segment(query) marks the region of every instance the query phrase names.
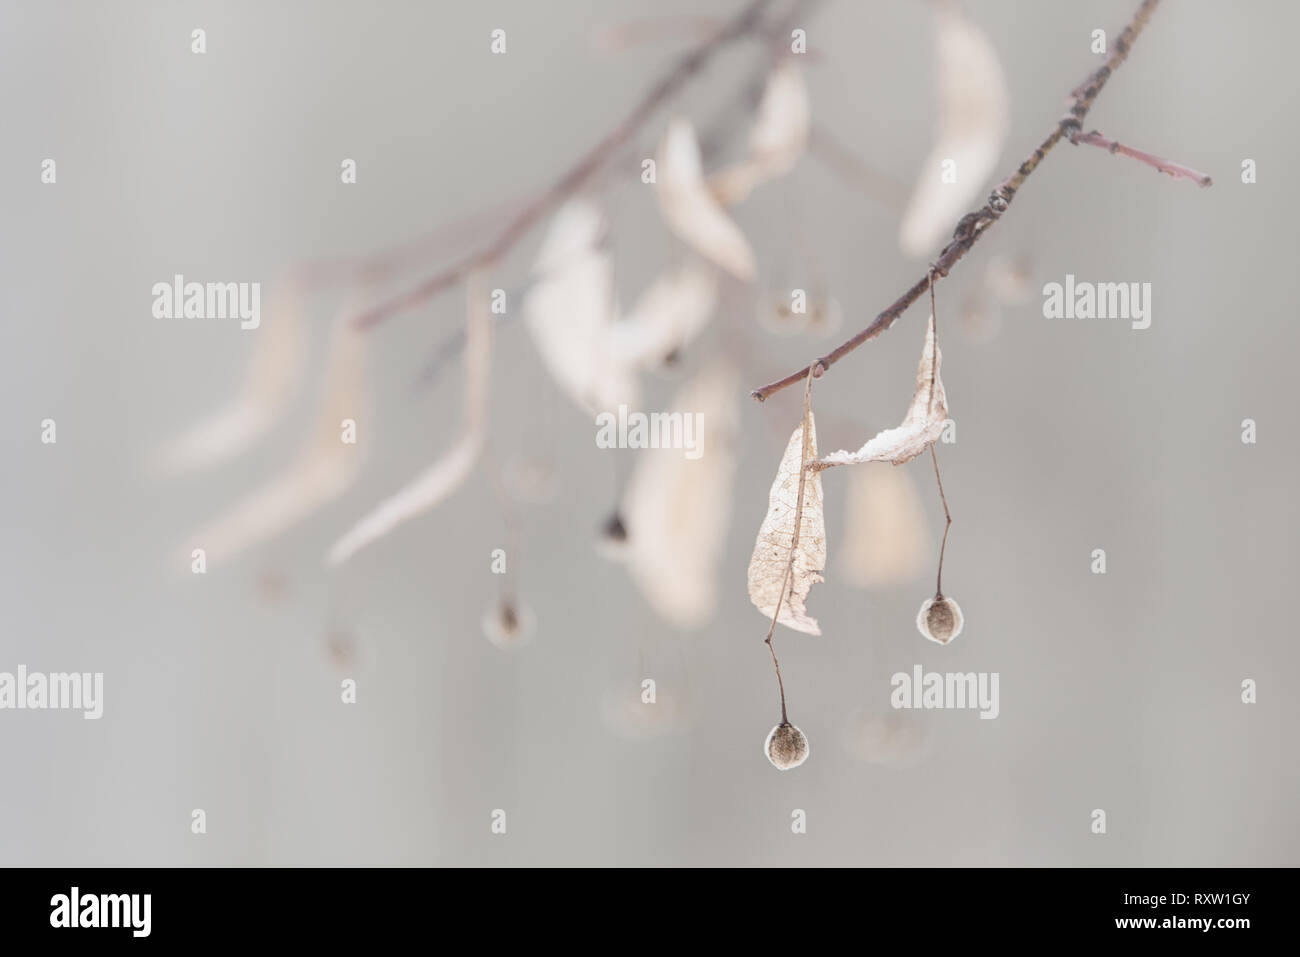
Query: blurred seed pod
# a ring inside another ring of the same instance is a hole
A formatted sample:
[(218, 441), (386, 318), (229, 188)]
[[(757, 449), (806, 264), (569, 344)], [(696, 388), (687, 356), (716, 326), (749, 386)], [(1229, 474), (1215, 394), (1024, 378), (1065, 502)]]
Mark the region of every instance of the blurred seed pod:
[(536, 624), (536, 618), (530, 608), (519, 603), (503, 602), (483, 615), (482, 626), (485, 636), (497, 647), (504, 650), (510, 650), (527, 644), (532, 639)]
[(674, 734), (683, 731), (688, 723), (685, 704), (669, 691), (657, 689), (654, 703), (644, 703), (640, 688), (623, 684), (609, 689), (604, 695), (602, 711), (606, 725), (619, 736), (630, 739), (646, 739)]
[(1022, 305), (1030, 300), (1032, 293), (1031, 283), (1032, 275), (1032, 267), (1027, 257), (1012, 257), (1005, 253), (998, 253), (991, 257), (985, 270), (985, 285), (989, 292), (1001, 303), (1007, 305)]
[(601, 525), (597, 533), (595, 545), (598, 554), (610, 561), (623, 561), (628, 557), (629, 547), (628, 532), (621, 514), (616, 511), (609, 515)]
[(908, 711), (891, 711), (883, 713), (860, 711), (850, 719), (845, 736), (846, 747), (856, 757), (869, 763), (899, 767), (913, 767), (923, 762), (931, 753), (932, 741), (929, 721), (925, 716)]

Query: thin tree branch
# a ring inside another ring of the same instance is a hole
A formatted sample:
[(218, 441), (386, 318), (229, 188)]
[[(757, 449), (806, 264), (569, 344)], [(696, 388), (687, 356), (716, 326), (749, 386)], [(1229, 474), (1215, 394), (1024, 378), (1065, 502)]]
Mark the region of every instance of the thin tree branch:
[(800, 381), (810, 374), (815, 378), (820, 377), (838, 360), (891, 327), (895, 320), (940, 278), (946, 277), (950, 269), (962, 259), (986, 229), (1004, 214), (1017, 192), (1047, 154), (1062, 140), (1078, 135), (1084, 119), (1111, 75), (1126, 59), (1134, 41), (1146, 26), (1160, 0), (1143, 0), (1131, 21), (1116, 40), (1107, 61), (1072, 91), (1070, 107), (1051, 132), (1015, 172), (994, 189), (985, 205), (963, 217), (956, 226), (951, 240), (927, 273), (856, 335), (810, 365), (774, 382), (754, 390), (750, 396), (760, 401)]
[(656, 110), (671, 98), (708, 63), (718, 51), (735, 41), (754, 32), (761, 26), (763, 13), (773, 0), (753, 0), (707, 40), (682, 57), (665, 75), (660, 78), (622, 121), (595, 144), (553, 184), (510, 220), (496, 238), (477, 251), (405, 292), (366, 311), (355, 321), (361, 328), (373, 326), (399, 312), (416, 307), (457, 282), (471, 271), (495, 264), (544, 216), (585, 185), (623, 145), (629, 141)]
[(1212, 178), (1206, 174), (1147, 152), (1131, 147), (1109, 139), (1096, 130), (1085, 133), (1073, 133), (1070, 138), (1075, 145), (1081, 144), (1092, 145), (1106, 150), (1113, 154), (1124, 155), (1154, 168), (1159, 172), (1168, 174), (1177, 179), (1183, 178), (1191, 180), (1201, 187), (1212, 186)]

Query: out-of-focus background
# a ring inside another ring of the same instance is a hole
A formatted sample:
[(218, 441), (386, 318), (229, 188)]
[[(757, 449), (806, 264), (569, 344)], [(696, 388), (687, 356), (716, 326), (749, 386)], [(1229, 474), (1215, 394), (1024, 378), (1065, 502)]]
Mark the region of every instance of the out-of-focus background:
[[(596, 448), (592, 420), (553, 386), (521, 321), (497, 322), (489, 455), (449, 501), (331, 570), (322, 556), (343, 531), (443, 451), (459, 429), (462, 376), (454, 356), (430, 386), (417, 382), (429, 356), (463, 324), (464, 294), (456, 289), (369, 332), (368, 411), (358, 419), (365, 464), (351, 488), (275, 539), (192, 576), (187, 556), (191, 533), (290, 462), (312, 427), (331, 321), (349, 293), (327, 278), (311, 289), (305, 376), (283, 418), (244, 455), (220, 467), (165, 480), (145, 469), (153, 452), (231, 397), (271, 319), (265, 299), (276, 279), (310, 259), (356, 260), (487, 210), (487, 230), (465, 230), (363, 302), (406, 287), (490, 235), (502, 209), (543, 187), (624, 115), (671, 60), (701, 39), (691, 17), (733, 15), (737, 3), (67, 2), (0, 1), (0, 315), (3, 524), (0, 670), (103, 671), (104, 718), (90, 722), (71, 712), (0, 711), (0, 863), (11, 865), (677, 865), (1296, 865), (1300, 860), (1295, 634), (1294, 315), (1296, 88), (1289, 72), (1300, 9), (1286, 2), (1167, 2), (1099, 99), (1087, 125), (1213, 174), (1208, 190), (1092, 148), (1059, 146), (1023, 189), (1009, 213), (938, 289), (947, 389), (958, 442), (939, 448), (954, 519), (943, 583), (966, 612), (966, 631), (948, 648), (922, 641), (913, 619), (929, 588), (942, 518), (926, 458), (903, 467), (924, 511), (922, 567), (897, 584), (861, 589), (846, 574), (849, 475), (825, 475), (830, 565), (808, 602), (823, 636), (776, 632), (791, 716), (812, 742), (806, 765), (780, 774), (760, 749), (779, 712), (764, 622), (746, 598), (745, 571), (779, 457), (799, 416), (799, 388), (758, 405), (743, 394), (802, 365), (866, 323), (925, 269), (898, 250), (899, 210), (932, 143), (935, 88), (933, 9), (922, 0), (828, 1), (805, 23), (813, 120), (872, 170), (868, 190), (812, 154), (734, 210), (759, 259), (757, 283), (725, 282), (717, 318), (671, 374), (646, 376), (643, 408), (664, 409), (696, 370), (721, 354), (737, 369), (737, 463), (715, 615), (688, 631), (670, 626), (592, 543), (638, 453)], [(994, 180), (1015, 167), (1061, 115), (1065, 94), (1101, 61), (1089, 48), (1095, 28), (1115, 38), (1136, 2), (969, 2), (961, 7), (997, 50), (1010, 94), (1010, 126)], [(636, 174), (674, 114), (707, 128), (762, 67), (767, 50), (748, 40), (728, 48), (639, 134), (624, 166), (603, 179), (621, 302), (684, 254)], [(822, 449), (852, 448), (902, 415), (912, 387), (925, 307), (919, 306), (816, 384)], [(262, 281), (264, 327), (153, 318), (151, 286), (178, 273), (196, 281)], [(888, 678), (920, 663), (926, 670), (1000, 673), (1000, 715), (892, 712)], [(1043, 319), (1041, 286), (1065, 278), (1152, 283), (1152, 325)], [(844, 311), (838, 330), (781, 338), (760, 320), (766, 294), (827, 288)], [(536, 628), (531, 643), (503, 652), (482, 633), (503, 584), (490, 568), (494, 548), (507, 548)], [(495, 474), (549, 476), (553, 497), (517, 507), (513, 547)], [(643, 677), (681, 716), (631, 738), (608, 716), (613, 704), (638, 722)], [(518, 299), (545, 225), (519, 244), (490, 280)], [(988, 296), (990, 262), (1025, 263), (1028, 298), (1018, 305)], [(676, 27), (611, 52), (601, 30), (652, 18), (677, 18)], [(720, 157), (742, 156), (749, 115), (738, 114)], [(57, 420), (57, 445), (40, 444), (42, 419)], [(489, 53), (494, 28), (507, 31), (507, 55)], [(492, 810), (508, 812), (508, 834), (490, 833)], [(1258, 421), (1258, 443), (1241, 443), (1242, 419)], [(44, 158), (57, 160), (57, 185), (39, 181)], [(357, 184), (339, 182), (344, 158), (357, 160)], [(1108, 573), (1091, 574), (1093, 549), (1106, 549)], [(357, 704), (340, 703), (345, 677), (357, 680)], [(1258, 183), (1239, 181), (1244, 158), (1257, 161)], [(192, 809), (207, 812), (207, 834), (191, 834)], [(207, 53), (190, 52), (192, 29), (206, 29)], [(1258, 704), (1240, 702), (1245, 678), (1258, 682)], [(790, 833), (794, 808), (807, 811), (807, 834)], [(1095, 808), (1107, 811), (1108, 834), (1090, 833)]]

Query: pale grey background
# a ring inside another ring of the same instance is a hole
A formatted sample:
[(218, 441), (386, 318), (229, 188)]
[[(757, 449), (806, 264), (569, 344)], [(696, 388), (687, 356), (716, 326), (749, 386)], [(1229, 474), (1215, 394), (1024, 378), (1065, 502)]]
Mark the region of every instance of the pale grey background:
[[(478, 620), (497, 594), (487, 555), (503, 541), (496, 501), (482, 472), (448, 504), (331, 574), (319, 557), (338, 532), (442, 449), (455, 430), (459, 376), (421, 393), (409, 386), (429, 348), (461, 321), (455, 292), (375, 332), (376, 415), (363, 427), (374, 452), (358, 486), (299, 530), (204, 578), (174, 574), (168, 552), (187, 531), (290, 458), (311, 413), (316, 373), (285, 424), (236, 465), (172, 483), (144, 479), (140, 462), (159, 442), (220, 403), (238, 379), (253, 337), (223, 323), (160, 323), (150, 317), (150, 285), (179, 271), (197, 279), (269, 280), (305, 257), (367, 253), (542, 185), (617, 120), (689, 37), (607, 57), (589, 42), (592, 27), (657, 12), (730, 14), (737, 3), (0, 2), (0, 336), (0, 440), (4, 446), (1, 669), (105, 671), (106, 714), (98, 723), (62, 712), (0, 712), (0, 864), (405, 864), (1275, 865), (1300, 863), (1295, 624), (1294, 287), (1297, 129), (1293, 60), (1300, 10), (1290, 2), (1167, 2), (1089, 118), (1107, 133), (1212, 172), (1209, 191), (1090, 149), (1058, 148), (939, 296), (954, 311), (995, 251), (1033, 254), (1034, 286), (1065, 276), (1153, 283), (1153, 327), (1045, 321), (1037, 292), (986, 344), (948, 336), (944, 374), (960, 434), (943, 456), (954, 524), (945, 583), (966, 609), (967, 631), (948, 649), (922, 643), (912, 623), (925, 583), (867, 594), (829, 578), (812, 596), (824, 637), (779, 636), (792, 712), (814, 747), (804, 768), (780, 775), (759, 754), (777, 709), (763, 626), (744, 594), (745, 566), (797, 396), (747, 405), (720, 615), (697, 634), (677, 635), (658, 621), (620, 568), (595, 557), (589, 536), (611, 496), (612, 454), (594, 448), (591, 425), (550, 386), (521, 327), (502, 328), (494, 401), (496, 449), (551, 452), (561, 466), (561, 496), (526, 519), (522, 585), (541, 623), (533, 644), (508, 657), (483, 640)], [(830, 3), (807, 27), (818, 63), (808, 66), (815, 116), (881, 169), (909, 184), (929, 145), (932, 39), (925, 2)], [(919, 274), (897, 251), (895, 217), (810, 160), (738, 211), (768, 278), (792, 286), (802, 276), (792, 226), (801, 230), (856, 329)], [(1136, 2), (998, 2), (966, 4), (1003, 55), (1014, 119), (1001, 167), (1009, 171), (1050, 128), (1068, 91), (1095, 63), (1089, 32), (1123, 25)], [(935, 713), (930, 758), (910, 770), (861, 763), (840, 744), (855, 710), (886, 707), (889, 674), (913, 666), (1001, 672), (1001, 718)], [(902, 409), (914, 370), (920, 309), (819, 384), (819, 409), (884, 425)], [(601, 697), (612, 684), (636, 690), (639, 654), (662, 687), (690, 696), (691, 731), (643, 743), (615, 738), (600, 719)], [(737, 287), (704, 352), (724, 346), (743, 361), (746, 388), (782, 375), (829, 343), (776, 341), (753, 327), (751, 294)], [(625, 302), (677, 249), (634, 181), (613, 194), (621, 289)], [(762, 54), (749, 43), (720, 58), (677, 106), (707, 121)], [(345, 708), (321, 642), (334, 621), (361, 635), (360, 704)], [(289, 595), (268, 605), (255, 585), (266, 568), (289, 576)], [(843, 483), (827, 477), (832, 561), (843, 515)], [(538, 240), (531, 235), (497, 276), (516, 287)], [(862, 437), (826, 424), (824, 447), (856, 444)], [(341, 158), (358, 159), (360, 184), (339, 185)], [(508, 30), (508, 56), (488, 55), (488, 32)], [(508, 809), (510, 835), (491, 837), (488, 814)], [(1088, 833), (1092, 808), (1108, 810), (1110, 835)], [(43, 417), (58, 419), (58, 446), (38, 443)], [(1089, 574), (1092, 548), (1107, 548), (1110, 574)], [(1259, 681), (1259, 704), (1239, 704), (1241, 678)], [(58, 160), (58, 186), (39, 184), (42, 158)], [(1241, 158), (1259, 161), (1259, 184), (1239, 183)], [(1242, 446), (1238, 423), (1258, 419), (1259, 444)], [(789, 834), (793, 807), (809, 812), (808, 835)], [(193, 807), (208, 811), (208, 835), (189, 834)], [(208, 30), (208, 54), (188, 52), (193, 27)], [(326, 293), (313, 311), (322, 333), (331, 314)], [(675, 383), (658, 381), (650, 401), (665, 402)]]

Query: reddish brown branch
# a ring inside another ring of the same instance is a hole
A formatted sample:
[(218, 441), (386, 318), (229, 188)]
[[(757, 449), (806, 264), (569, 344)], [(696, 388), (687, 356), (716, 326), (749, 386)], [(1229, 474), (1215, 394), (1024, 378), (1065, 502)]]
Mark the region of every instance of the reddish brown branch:
[(926, 273), (859, 333), (813, 363), (779, 380), (754, 390), (750, 395), (760, 401), (781, 390), (799, 382), (811, 373), (814, 378), (819, 378), (838, 360), (888, 329), (899, 316), (928, 290), (933, 282), (946, 276), (951, 268), (964, 257), (985, 230), (1003, 215), (1019, 189), (1050, 150), (1062, 140), (1078, 135), (1084, 119), (1109, 78), (1127, 57), (1133, 42), (1145, 27), (1160, 0), (1143, 0), (1133, 18), (1116, 40), (1107, 61), (1072, 92), (1069, 110), (1057, 123), (1053, 130), (1015, 172), (994, 189), (985, 205), (963, 217), (956, 226), (952, 239)]
[(1137, 149), (1109, 139), (1094, 129), (1087, 133), (1075, 133), (1070, 138), (1072, 143), (1091, 145), (1104, 149), (1113, 154), (1118, 154), (1129, 157), (1154, 168), (1159, 172), (1168, 174), (1177, 179), (1189, 179), (1201, 187), (1212, 186), (1212, 178), (1206, 174), (1147, 152)]
[(522, 209), (488, 244), (401, 294), (368, 310), (355, 321), (362, 327), (373, 326), (397, 313), (416, 307), (456, 283), (471, 271), (494, 264), (507, 252), (543, 217), (584, 186), (624, 144), (628, 142), (656, 110), (670, 99), (725, 46), (758, 30), (762, 24), (762, 15), (773, 0), (753, 0), (719, 30), (683, 57), (653, 85), (633, 109), (618, 125), (595, 144), (553, 184)]

